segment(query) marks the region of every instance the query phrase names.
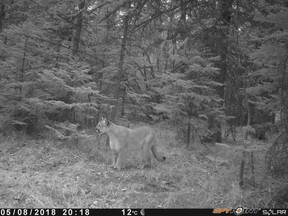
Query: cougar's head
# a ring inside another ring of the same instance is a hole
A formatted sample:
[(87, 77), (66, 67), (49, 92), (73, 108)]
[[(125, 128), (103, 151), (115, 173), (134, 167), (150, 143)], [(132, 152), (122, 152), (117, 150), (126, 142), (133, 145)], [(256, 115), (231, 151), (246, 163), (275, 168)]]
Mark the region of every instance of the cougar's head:
[(95, 128), (98, 133), (103, 133), (107, 131), (110, 124), (110, 123), (107, 119), (102, 117), (101, 121), (100, 121), (96, 127), (97, 128)]

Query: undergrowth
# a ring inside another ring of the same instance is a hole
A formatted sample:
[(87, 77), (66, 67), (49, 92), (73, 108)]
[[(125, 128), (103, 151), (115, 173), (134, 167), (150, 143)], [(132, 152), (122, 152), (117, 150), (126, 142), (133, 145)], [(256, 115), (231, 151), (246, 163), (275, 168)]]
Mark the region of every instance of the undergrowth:
[[(167, 129), (157, 130), (159, 142), (158, 146), (159, 152), (167, 157), (167, 162), (159, 163), (154, 160), (152, 169), (139, 169), (141, 156), (134, 152), (127, 158), (124, 169), (120, 171), (115, 171), (108, 166), (111, 164), (109, 147), (105, 145), (105, 138), (99, 143), (94, 136), (80, 139), (76, 142), (60, 142), (50, 139), (32, 139), (28, 137), (21, 138), (11, 137), (0, 137), (0, 207), (51, 208), (59, 207), (92, 208), (201, 208), (227, 207), (232, 208), (240, 205), (250, 207), (274, 207), (278, 205), (273, 192), (275, 180), (265, 175), (263, 164), (264, 153), (262, 152), (256, 155), (257, 161), (255, 165), (257, 186), (253, 187), (239, 188), (239, 167), (241, 153), (216, 146), (210, 146), (211, 153), (204, 152), (205, 147), (200, 144), (193, 144), (193, 150), (188, 150), (180, 145), (175, 138), (175, 134)], [(287, 186), (285, 182), (278, 181), (277, 187)], [(250, 178), (249, 169), (245, 175)], [(282, 202), (283, 207), (288, 204)]]

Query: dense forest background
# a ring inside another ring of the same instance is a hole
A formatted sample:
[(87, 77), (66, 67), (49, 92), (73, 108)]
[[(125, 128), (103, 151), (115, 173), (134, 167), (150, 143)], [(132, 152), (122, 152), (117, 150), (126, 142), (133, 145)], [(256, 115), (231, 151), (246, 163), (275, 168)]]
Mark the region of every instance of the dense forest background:
[(246, 151), (249, 137), (270, 142), (266, 149), (267, 170), (279, 178), (288, 173), (288, 76), (287, 72), (288, 48), (288, 4), (286, 0), (161, 0), (157, 1), (145, 0), (1, 0), (0, 7), (0, 131), (5, 137), (15, 134), (24, 134), (34, 137), (38, 137), (49, 132), (58, 139), (67, 140), (83, 137), (94, 129), (101, 116), (105, 116), (116, 123), (120, 121), (127, 127), (131, 124), (142, 122), (149, 124), (165, 123), (175, 130), (177, 142), (182, 143), (188, 148), (194, 148), (195, 141), (208, 148), (207, 143), (223, 143), (228, 139), (239, 141), (239, 127), (244, 135), (240, 140), (244, 150), (240, 170), (240, 187), (245, 179), (245, 158), (253, 158), (253, 150)]

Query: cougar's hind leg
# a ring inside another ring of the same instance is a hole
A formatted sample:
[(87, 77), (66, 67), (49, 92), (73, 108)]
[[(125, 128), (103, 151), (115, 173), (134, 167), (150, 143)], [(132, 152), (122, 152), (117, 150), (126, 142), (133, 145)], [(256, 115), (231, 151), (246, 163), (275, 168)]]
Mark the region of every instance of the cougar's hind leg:
[(152, 163), (151, 157), (150, 148), (148, 145), (144, 147), (143, 150), (142, 154), (143, 156), (143, 168), (151, 168), (151, 161)]
[(143, 168), (143, 169), (147, 167), (147, 159), (145, 155), (144, 149), (141, 149), (141, 153), (142, 161), (141, 165), (139, 167)]

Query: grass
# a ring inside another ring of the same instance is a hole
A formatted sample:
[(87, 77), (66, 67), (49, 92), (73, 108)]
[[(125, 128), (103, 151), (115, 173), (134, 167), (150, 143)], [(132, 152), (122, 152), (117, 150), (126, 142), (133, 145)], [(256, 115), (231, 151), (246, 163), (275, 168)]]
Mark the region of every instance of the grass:
[[(73, 142), (62, 143), (57, 141), (41, 139), (36, 140), (28, 137), (0, 137), (0, 207), (17, 208), (21, 207), (30, 208), (69, 207), (82, 208), (86, 207), (99, 208), (192, 208), (235, 207), (239, 205), (250, 207), (266, 207), (272, 203), (271, 183), (263, 188), (251, 188), (244, 190), (239, 188), (238, 177), (241, 152), (236, 152), (215, 146), (210, 146), (212, 151), (208, 154), (200, 143), (193, 144), (193, 150), (188, 150), (181, 146), (175, 139), (175, 134), (166, 128), (157, 131), (159, 138), (158, 152), (168, 157), (165, 163), (159, 163), (153, 159), (153, 169), (138, 169), (141, 160), (140, 155), (132, 153), (127, 159), (123, 170), (117, 171), (109, 168), (110, 160), (109, 147), (105, 146), (104, 142), (98, 143), (94, 137)], [(263, 170), (264, 151), (256, 155), (257, 161), (255, 165), (256, 182), (261, 182), (264, 177)], [(248, 170), (245, 176), (250, 176)]]

